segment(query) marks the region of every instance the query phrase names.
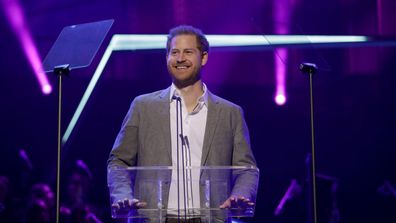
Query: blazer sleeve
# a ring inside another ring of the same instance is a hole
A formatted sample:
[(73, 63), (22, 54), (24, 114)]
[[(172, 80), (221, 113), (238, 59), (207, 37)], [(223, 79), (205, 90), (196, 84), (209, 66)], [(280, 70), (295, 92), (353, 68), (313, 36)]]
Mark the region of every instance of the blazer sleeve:
[(242, 109), (238, 106), (235, 113), (234, 118), (235, 123), (233, 131), (234, 132), (233, 149), (232, 166), (241, 166), (252, 167), (252, 169), (242, 170), (233, 170), (233, 184), (232, 195), (237, 196), (243, 196), (252, 200), (254, 200), (257, 193), (257, 188), (258, 184), (259, 176), (256, 166), (256, 161), (252, 152), (251, 147), (249, 133), (247, 125), (245, 121)]
[(121, 127), (109, 156), (107, 168), (108, 171), (107, 178), (111, 199), (114, 202), (118, 200), (127, 198), (129, 199), (133, 198), (132, 196), (131, 177), (129, 173), (126, 169), (131, 166), (135, 166), (137, 161), (137, 154), (139, 145), (139, 141), (138, 139), (140, 114), (139, 109), (139, 98), (135, 98), (132, 103), (124, 120)]

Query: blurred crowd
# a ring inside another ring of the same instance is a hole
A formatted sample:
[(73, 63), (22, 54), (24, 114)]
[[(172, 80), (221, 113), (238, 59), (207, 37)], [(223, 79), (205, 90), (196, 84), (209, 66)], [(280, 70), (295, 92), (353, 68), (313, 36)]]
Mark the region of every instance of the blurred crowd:
[[(28, 183), (21, 189), (20, 185), (16, 185), (17, 183), (12, 182), (12, 176), (0, 176), (0, 223), (50, 223), (55, 222), (56, 216), (56, 194), (54, 190), (56, 187), (55, 183), (36, 182)], [(101, 211), (90, 202), (89, 197), (89, 192), (92, 186), (92, 174), (87, 165), (82, 160), (78, 160), (69, 171), (64, 178), (64, 182), (61, 181), (60, 204), (59, 221), (63, 223), (102, 223)]]

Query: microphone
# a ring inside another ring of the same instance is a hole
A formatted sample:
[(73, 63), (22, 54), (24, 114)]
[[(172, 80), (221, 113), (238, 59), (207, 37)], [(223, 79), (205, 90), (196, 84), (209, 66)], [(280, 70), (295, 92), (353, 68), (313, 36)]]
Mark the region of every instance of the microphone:
[(181, 101), (181, 97), (173, 95), (172, 98), (172, 100), (175, 100), (180, 102)]
[(181, 191), (180, 184), (180, 175), (179, 171), (180, 165), (179, 167), (180, 162), (179, 151), (180, 151), (179, 144), (179, 136), (180, 138), (182, 143), (181, 156), (182, 169), (181, 170), (182, 172), (183, 194), (184, 218), (187, 218), (187, 210), (186, 206), (187, 204), (187, 200), (185, 184), (186, 180), (184, 159), (184, 152), (183, 147), (185, 146), (184, 142), (183, 133), (183, 126), (182, 111), (182, 107), (181, 98), (178, 96), (173, 95), (171, 100), (176, 100), (176, 135), (177, 167), (177, 204), (178, 218), (179, 220), (181, 215), (180, 210), (181, 212), (180, 205), (181, 207), (180, 200), (180, 189)]
[(302, 71), (304, 73), (308, 73), (312, 74), (316, 73), (316, 72), (318, 68), (316, 64), (312, 63), (301, 63), (299, 67), (300, 71)]
[(184, 138), (182, 134), (179, 134), (180, 140), (181, 138), (182, 146), (185, 146), (186, 145), (185, 136)]
[(184, 136), (184, 141), (188, 148), (189, 150), (190, 148), (189, 141), (187, 136)]

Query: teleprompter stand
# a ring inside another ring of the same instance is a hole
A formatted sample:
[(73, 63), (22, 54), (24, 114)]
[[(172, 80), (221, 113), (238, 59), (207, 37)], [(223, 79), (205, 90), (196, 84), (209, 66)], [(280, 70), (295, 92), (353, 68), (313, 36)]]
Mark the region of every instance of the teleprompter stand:
[(60, 180), (61, 158), (61, 137), (62, 103), (62, 82), (63, 76), (68, 75), (72, 69), (84, 68), (90, 65), (105, 37), (113, 23), (115, 20), (104, 20), (101, 21), (76, 25), (68, 26), (63, 29), (43, 62), (43, 66), (46, 72), (52, 72), (58, 77), (58, 124), (57, 135), (58, 139), (57, 144), (57, 160), (56, 183), (56, 223), (59, 223), (60, 207)]

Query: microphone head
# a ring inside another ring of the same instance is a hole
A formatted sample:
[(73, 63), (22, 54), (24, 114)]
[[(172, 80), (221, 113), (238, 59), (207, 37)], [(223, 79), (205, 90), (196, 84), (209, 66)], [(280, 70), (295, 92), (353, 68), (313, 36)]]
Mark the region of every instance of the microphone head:
[(307, 73), (312, 74), (316, 73), (316, 72), (318, 68), (316, 64), (312, 63), (301, 63), (299, 67), (300, 71), (304, 72), (302, 73)]
[(173, 100), (181, 101), (181, 98), (177, 96), (173, 95), (172, 97), (172, 101)]

